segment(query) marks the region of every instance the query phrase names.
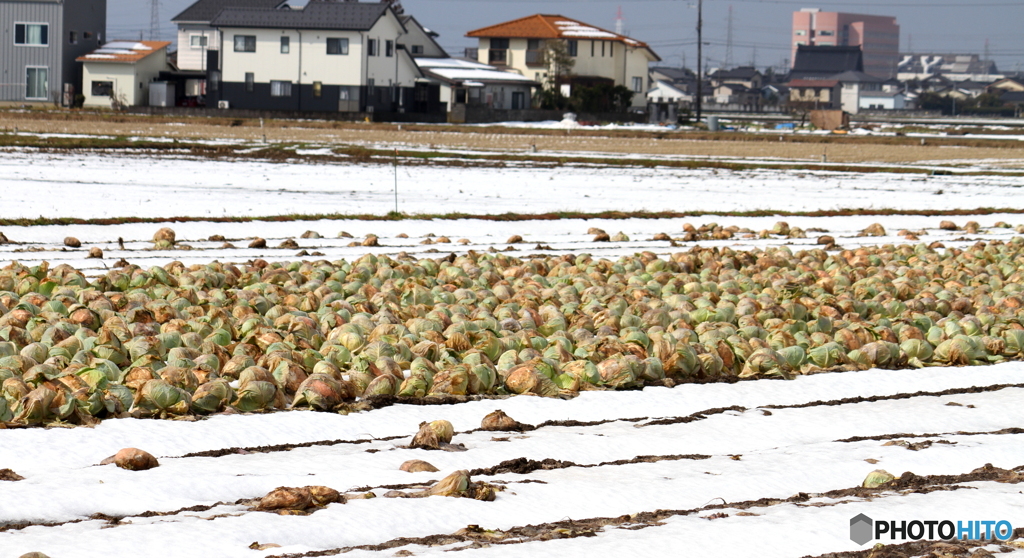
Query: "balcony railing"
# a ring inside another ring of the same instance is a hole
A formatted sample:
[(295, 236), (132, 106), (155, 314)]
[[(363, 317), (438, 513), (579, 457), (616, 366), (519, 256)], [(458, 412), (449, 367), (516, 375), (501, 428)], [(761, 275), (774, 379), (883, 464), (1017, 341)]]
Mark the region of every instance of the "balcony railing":
[(506, 65), (510, 63), (510, 57), (507, 49), (489, 49), (488, 56), (488, 63), (494, 65)]
[(527, 65), (543, 66), (546, 65), (546, 61), (545, 54), (544, 50), (536, 49), (538, 50), (527, 50), (525, 59)]

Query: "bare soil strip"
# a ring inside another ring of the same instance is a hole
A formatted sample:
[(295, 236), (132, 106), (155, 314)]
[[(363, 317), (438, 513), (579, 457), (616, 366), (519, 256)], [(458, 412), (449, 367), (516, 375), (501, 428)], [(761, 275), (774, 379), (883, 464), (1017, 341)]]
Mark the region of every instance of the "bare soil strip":
[[(518, 544), (595, 535), (606, 528), (639, 529), (658, 526), (666, 519), (677, 516), (687, 516), (714, 510), (744, 510), (790, 503), (799, 505), (813, 498), (839, 499), (844, 498), (873, 498), (966, 489), (961, 483), (976, 482), (996, 482), (1017, 484), (1024, 481), (1024, 475), (1019, 474), (1024, 465), (1007, 471), (987, 464), (966, 474), (921, 476), (906, 472), (887, 486), (878, 488), (855, 487), (819, 493), (799, 493), (786, 499), (766, 498), (730, 503), (715, 504), (684, 510), (659, 510), (615, 517), (599, 517), (522, 526), (504, 530), (490, 530), (473, 524), (452, 534), (441, 534), (424, 537), (403, 537), (372, 545), (362, 545), (292, 554), (276, 555), (271, 558), (301, 558), (336, 555), (355, 550), (382, 551), (410, 545), (445, 546), (468, 542), (470, 546), (450, 549), (455, 550), (492, 545)], [(825, 555), (837, 558), (857, 558), (882, 554), (853, 554)], [(1024, 528), (1014, 531), (1013, 540), (1024, 536)], [(978, 547), (991, 543), (979, 540)], [(902, 553), (886, 556), (904, 556)]]
[(928, 138), (923, 146), (920, 138), (901, 136), (874, 136), (760, 133), (726, 133), (622, 130), (513, 128), (501, 126), (458, 126), (246, 119), (154, 117), (92, 112), (2, 111), (0, 115), (0, 131), (17, 129), (36, 133), (171, 138), (182, 140), (209, 140), (222, 139), (252, 141), (370, 144), (381, 143), (499, 150), (578, 151), (636, 154), (750, 157), (775, 157), (789, 159), (817, 159), (827, 154), (828, 160), (842, 163), (865, 162), (905, 163), (919, 161), (943, 161), (993, 159), (1024, 159), (1024, 148), (1020, 141), (964, 137), (965, 132), (994, 135), (985, 129), (948, 129), (946, 137)]

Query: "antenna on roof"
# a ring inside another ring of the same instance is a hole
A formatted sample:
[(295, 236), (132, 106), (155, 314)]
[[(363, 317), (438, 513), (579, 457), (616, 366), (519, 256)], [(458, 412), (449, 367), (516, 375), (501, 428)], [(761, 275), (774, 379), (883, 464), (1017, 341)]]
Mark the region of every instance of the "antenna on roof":
[(733, 64), (733, 14), (732, 5), (730, 4), (728, 8), (727, 41), (726, 39), (726, 51), (724, 65), (726, 69), (732, 68)]
[(615, 32), (619, 35), (623, 35), (624, 27), (624, 19), (621, 6), (619, 6), (617, 10), (615, 21)]
[(150, 17), (149, 40), (157, 40), (159, 31), (159, 24), (160, 20), (159, 15), (159, 0), (150, 0)]

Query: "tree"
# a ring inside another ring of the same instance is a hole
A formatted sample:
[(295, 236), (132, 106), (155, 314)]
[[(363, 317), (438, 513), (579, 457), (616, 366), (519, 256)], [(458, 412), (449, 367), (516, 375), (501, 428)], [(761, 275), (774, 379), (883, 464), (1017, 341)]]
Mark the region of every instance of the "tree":
[(573, 70), (575, 62), (575, 58), (569, 54), (567, 43), (562, 40), (548, 40), (545, 44), (545, 54), (549, 69), (547, 81), (544, 87), (551, 88), (557, 88), (563, 83), (567, 81)]
[(545, 57), (548, 67), (548, 73), (542, 89), (535, 94), (534, 104), (540, 108), (551, 110), (563, 110), (572, 108), (569, 99), (562, 94), (560, 86), (569, 81), (575, 62), (574, 57), (570, 56), (565, 40), (547, 40), (544, 46)]

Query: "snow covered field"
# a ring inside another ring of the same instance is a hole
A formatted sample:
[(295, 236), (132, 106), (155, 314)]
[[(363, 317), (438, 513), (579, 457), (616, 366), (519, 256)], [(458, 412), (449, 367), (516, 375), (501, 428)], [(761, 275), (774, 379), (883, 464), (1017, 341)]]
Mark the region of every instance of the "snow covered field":
[[(17, 556), (28, 550), (74, 556), (164, 556), (169, 547), (204, 556), (263, 556), (379, 544), (397, 538), (453, 533), (471, 523), (495, 530), (548, 522), (727, 504), (723, 510), (698, 511), (637, 532), (610, 527), (595, 537), (474, 550), (484, 556), (602, 553), (612, 549), (632, 555), (640, 544), (663, 556), (684, 537), (691, 552), (715, 555), (793, 556), (861, 548), (848, 539), (848, 519), (855, 515), (917, 519), (1003, 518), (1021, 524), (1018, 487), (982, 481), (952, 492), (885, 491), (873, 497), (830, 497), (819, 493), (856, 486), (874, 469), (929, 475), (961, 475), (988, 463), (1007, 469), (1023, 465), (1022, 435), (998, 432), (1021, 424), (1024, 364), (1012, 363), (977, 369), (939, 368), (908, 371), (873, 371), (801, 377), (794, 381), (764, 381), (645, 389), (637, 392), (587, 392), (568, 402), (527, 396), (443, 406), (397, 406), (348, 416), (296, 411), (268, 415), (218, 416), (202, 421), (108, 420), (93, 429), (31, 429), (5, 432), (3, 461), (27, 480), (6, 485), (0, 505), (0, 524), (28, 522), (40, 525), (0, 532), (0, 556)], [(563, 468), (473, 477), (507, 486), (494, 502), (435, 497), (424, 499), (383, 499), (387, 485), (433, 481), (458, 469), (486, 468), (520, 457), (539, 461), (548, 458), (574, 463)], [(230, 502), (260, 496), (276, 487), (322, 484), (344, 491), (370, 486), (379, 498), (332, 505), (305, 518), (256, 512)], [(420, 420), (450, 419), (464, 453), (404, 449)], [(499, 407), (521, 422), (536, 424), (549, 420), (600, 421), (592, 426), (546, 426), (525, 434), (472, 431), (485, 414)], [(123, 447), (143, 447), (161, 459), (159, 468), (137, 473), (95, 464)], [(811, 501), (733, 509), (728, 505), (765, 498), (786, 499), (803, 491)], [(406, 459), (426, 459), (441, 470), (437, 473), (405, 473), (397, 468)], [(659, 425), (655, 420), (737, 405), (742, 409), (710, 412), (691, 422)], [(926, 439), (937, 443), (916, 452), (886, 442), (886, 435), (913, 442)], [(261, 451), (254, 447), (332, 440), (331, 445)], [(190, 452), (249, 447), (220, 457), (182, 457)], [(661, 462), (612, 464), (639, 456), (667, 456)], [(412, 553), (430, 555), (442, 550), (412, 544)], [(249, 550), (253, 541), (282, 545), (263, 551)], [(831, 405), (826, 401), (857, 397), (878, 399)], [(937, 393), (979, 386), (980, 393)], [(147, 518), (145, 512), (171, 512), (195, 506), (201, 507)], [(930, 392), (896, 399), (896, 393)], [(855, 442), (841, 441), (855, 436), (873, 438)], [(728, 517), (708, 520), (712, 513), (728, 513)]]
[[(548, 168), (470, 168), (398, 166), (398, 210), (412, 215), (460, 212), (469, 214), (536, 213), (563, 211), (741, 211), (764, 210), (807, 211), (827, 209), (967, 209), (1012, 206), (1021, 185), (1020, 177), (995, 175), (973, 176), (760, 169), (745, 171), (714, 169), (644, 168), (570, 165)], [(174, 157), (79, 155), (6, 152), (0, 159), (0, 191), (5, 192), (4, 216), (8, 218), (65, 217), (207, 217), (306, 214), (385, 214), (394, 209), (395, 169), (389, 165), (309, 164), (206, 160)]]
[[(0, 483), (0, 558), (41, 550), (51, 556), (188, 556), (254, 557), (351, 550), (347, 555), (432, 556), (457, 548), (473, 556), (799, 556), (864, 549), (849, 539), (849, 519), (858, 514), (900, 521), (1002, 519), (1024, 528), (1019, 479), (950, 481), (872, 493), (825, 493), (857, 487), (873, 469), (921, 475), (966, 475), (987, 464), (1006, 470), (1024, 466), (1024, 411), (1024, 362), (984, 367), (875, 370), (799, 377), (791, 382), (770, 380), (611, 392), (585, 392), (571, 401), (524, 396), (440, 406), (398, 405), (346, 416), (300, 411), (213, 417), (197, 421), (106, 420), (94, 428), (0, 430), (0, 468), (10, 468), (26, 480)], [(940, 241), (951, 247), (1014, 236), (1014, 228), (994, 228), (995, 222), (1024, 225), (1024, 216), (1009, 214), (951, 218), (959, 225), (975, 219), (983, 228), (975, 234), (938, 229), (942, 218), (901, 215), (882, 217), (697, 217), (685, 219), (576, 220), (500, 222), (482, 220), (316, 221), (170, 224), (190, 250), (149, 250), (157, 224), (2, 227), (12, 244), (0, 245), (0, 258), (35, 263), (45, 260), (99, 272), (121, 258), (146, 266), (173, 262), (289, 260), (305, 249), (308, 259), (352, 259), (368, 252), (434, 257), (456, 251), (506, 249), (509, 236), (522, 235), (516, 254), (588, 252), (607, 258), (649, 249), (660, 254), (685, 250), (697, 242), (650, 241), (657, 232), (681, 237), (684, 223), (734, 225), (760, 232), (781, 220), (809, 231), (806, 239), (734, 239), (698, 243), (739, 249), (785, 244), (794, 249), (816, 246), (817, 235), (828, 234), (844, 247), (905, 242), (898, 230), (913, 230), (922, 242)], [(547, 169), (399, 167), (399, 210), (408, 213), (474, 213), (629, 210), (674, 211), (808, 210), (846, 208), (947, 209), (1018, 206), (1019, 177), (963, 176), (766, 170), (732, 171), (567, 166)], [(15, 151), (0, 155), (3, 217), (208, 217), (330, 213), (382, 214), (393, 209), (394, 170), (389, 166), (292, 164), (120, 156), (35, 154)], [(492, 503), (456, 498), (384, 498), (390, 486), (428, 483), (460, 469), (490, 469), (515, 458), (564, 462), (524, 473), (483, 471), (472, 478), (506, 486)], [(377, 497), (333, 504), (308, 516), (285, 516), (251, 510), (241, 501), (260, 497), (277, 486), (325, 485), (344, 492), (371, 490)], [(421, 420), (450, 419), (465, 451), (405, 449)], [(493, 544), (432, 538), (472, 526), (505, 530), (565, 520), (542, 536), (521, 535)], [(521, 434), (477, 431), (481, 418), (497, 408), (526, 424), (573, 420), (591, 424), (549, 425)], [(137, 473), (98, 463), (123, 447), (139, 447), (158, 457), (161, 467)], [(407, 459), (424, 459), (441, 471), (406, 474), (397, 467)], [(628, 234), (628, 242), (593, 242), (590, 227)], [(887, 237), (859, 237), (860, 231), (876, 221), (887, 229)], [(380, 247), (348, 247), (370, 233), (379, 237)], [(61, 250), (65, 236), (79, 237), (84, 248)], [(104, 259), (84, 259), (91, 246), (103, 248)], [(258, 235), (270, 248), (245, 248)], [(650, 521), (643, 513), (677, 509)], [(275, 248), (290, 237), (300, 248)], [(1014, 547), (990, 545), (992, 553), (1010, 552)], [(308, 229), (324, 238), (299, 238)]]

